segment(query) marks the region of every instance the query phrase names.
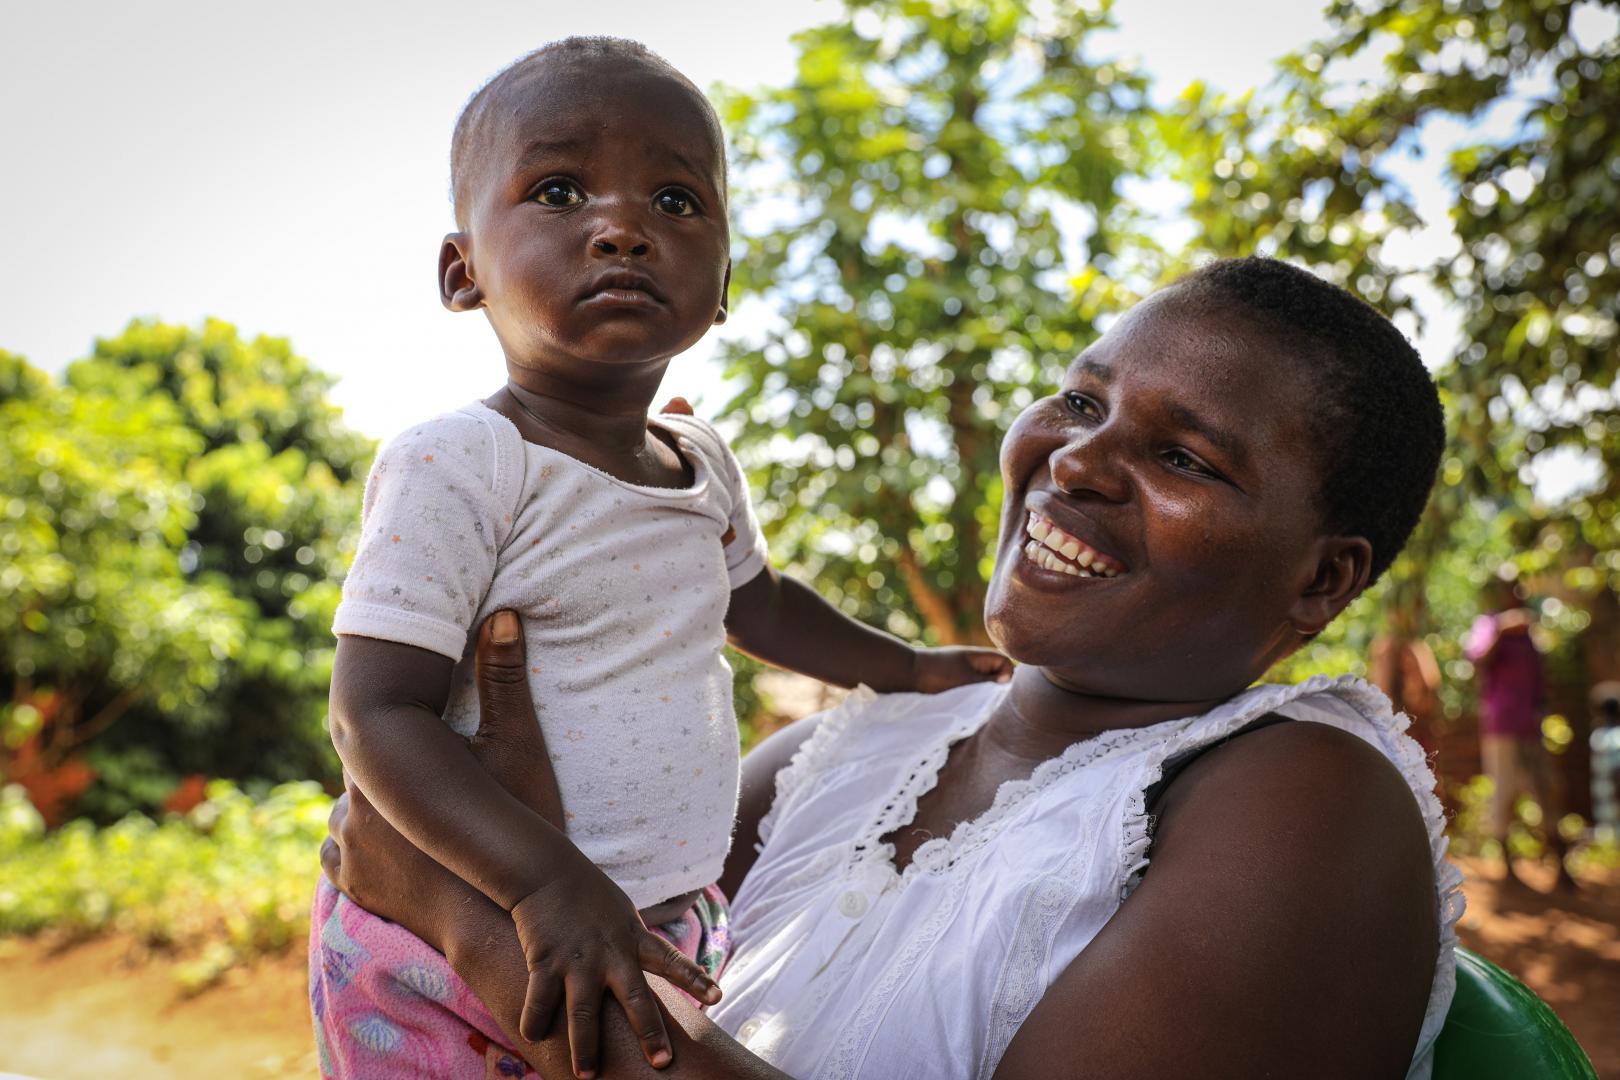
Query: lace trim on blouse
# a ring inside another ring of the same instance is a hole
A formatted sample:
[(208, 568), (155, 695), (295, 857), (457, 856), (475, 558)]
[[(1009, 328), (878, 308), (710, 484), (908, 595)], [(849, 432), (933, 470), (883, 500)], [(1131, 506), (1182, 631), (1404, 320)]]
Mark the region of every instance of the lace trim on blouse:
[(758, 825), (759, 842), (755, 850), (761, 850), (770, 840), (781, 812), (809, 780), (825, 769), (844, 732), (856, 719), (871, 724), (869, 705), (879, 696), (871, 688), (863, 684), (851, 691), (840, 703), (825, 713), (812, 734), (798, 747), (787, 766), (778, 771), (775, 780), (775, 795), (770, 807)]
[[(1256, 718), (1317, 694), (1341, 700), (1384, 737), (1386, 751), (1414, 793), (1426, 824), (1436, 876), (1439, 951), (1420, 1045), (1431, 1046), (1454, 992), (1456, 924), (1464, 908), (1461, 872), (1447, 861), (1443, 814), (1422, 749), (1404, 734), (1410, 720), (1393, 712), (1383, 694), (1359, 678), (1317, 676), (1301, 684), (1258, 687), (1205, 714), (1135, 729), (1114, 730), (1070, 745), (1063, 753), (1038, 765), (1028, 778), (1004, 782), (986, 812), (957, 824), (950, 834), (920, 844), (904, 871), (894, 871), (894, 847), (880, 838), (915, 819), (918, 800), (936, 786), (952, 746), (981, 727), (995, 701), (944, 728), (840, 860), (837, 847), (814, 859), (794, 880), (853, 871), (883, 872), (902, 885), (920, 874), (942, 875), (991, 841), (1025, 802), (1071, 773), (1124, 750), (1149, 746), (1141, 783), (1127, 796), (1119, 843), (1116, 894), (1123, 903), (1148, 867), (1153, 825), (1145, 807), (1145, 790), (1162, 777), (1162, 764), (1179, 753), (1221, 739)], [(1080, 897), (1074, 881), (1087, 870), (1083, 860), (1071, 857), (1055, 870), (1026, 900), (992, 1003), (984, 1052), (974, 1071), (988, 1077), (1047, 987), (1043, 970), (1053, 936)], [(856, 1074), (894, 993), (914, 972), (956, 914), (966, 879), (958, 875), (948, 881), (948, 893), (892, 959), (817, 1069), (819, 1077), (848, 1077)], [(760, 825), (761, 842), (769, 840), (780, 813), (812, 779), (836, 762), (872, 723), (885, 720), (868, 707), (879, 695), (862, 686), (828, 714), (777, 777), (775, 801)], [(818, 999), (840, 984), (856, 950), (849, 950), (823, 974)], [(790, 1024), (783, 1036), (787, 1042), (802, 1024)]]

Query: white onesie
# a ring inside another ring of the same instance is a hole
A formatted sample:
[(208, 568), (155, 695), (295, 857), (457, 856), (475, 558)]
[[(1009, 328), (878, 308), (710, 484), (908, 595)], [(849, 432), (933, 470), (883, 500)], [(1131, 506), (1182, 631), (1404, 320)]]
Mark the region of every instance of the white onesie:
[(477, 627), (493, 610), (512, 608), (523, 616), (532, 694), (560, 789), (570, 839), (642, 908), (711, 883), (720, 875), (736, 810), (740, 756), (729, 667), (721, 653), (730, 592), (764, 570), (766, 551), (737, 461), (713, 427), (692, 417), (659, 415), (654, 422), (672, 435), (696, 476), (688, 489), (655, 488), (626, 483), (556, 451), (524, 441), (509, 420), (480, 403), (415, 426), (383, 448), (372, 469), (364, 495), (361, 542), (334, 621), (334, 632), (411, 644), (457, 660), (445, 721), (464, 736), (475, 731), (479, 714), (472, 661)]

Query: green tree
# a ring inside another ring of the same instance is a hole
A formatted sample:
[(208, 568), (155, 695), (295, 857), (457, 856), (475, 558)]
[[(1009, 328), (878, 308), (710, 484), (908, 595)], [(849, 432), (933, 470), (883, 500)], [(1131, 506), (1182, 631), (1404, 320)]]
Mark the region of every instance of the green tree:
[[(742, 425), (738, 452), (752, 469), (763, 522), (776, 552), (797, 563), (844, 609), (909, 636), (925, 629), (939, 641), (982, 640), (982, 603), (999, 509), (998, 445), (1008, 422), (1095, 334), (1094, 319), (1111, 307), (1132, 229), (1120, 184), (1140, 169), (1137, 127), (1146, 114), (1142, 81), (1120, 65), (1088, 57), (1087, 42), (1109, 23), (1107, 4), (1053, 3), (1037, 13), (1011, 0), (851, 0), (848, 20), (802, 33), (795, 78), (783, 89), (726, 96), (722, 112), (734, 143), (742, 237), (733, 278), (741, 293), (762, 297), (781, 318), (762, 340), (731, 350), (729, 372), (740, 386), (726, 413)], [(1063, 269), (1066, 243), (1081, 253), (1086, 267), (1077, 282)]]
[[(1282, 63), (1276, 82), (1258, 94), (1225, 100), (1195, 86), (1159, 127), (1174, 174), (1187, 185), (1201, 250), (1225, 255), (1264, 251), (1306, 262), (1392, 312), (1412, 312), (1414, 292), (1430, 287), (1462, 317), (1456, 355), (1435, 359), (1452, 437), (1430, 512), (1381, 595), (1302, 658), (1350, 665), (1376, 625), (1380, 603), (1431, 629), (1431, 641), (1459, 676), (1456, 642), (1491, 563), (1509, 558), (1545, 588), (1577, 598), (1576, 608), (1554, 605), (1548, 628), (1567, 637), (1598, 617), (1613, 625), (1606, 640), (1620, 646), (1614, 588), (1620, 578), (1620, 419), (1615, 400), (1617, 287), (1620, 268), (1620, 38), (1575, 30), (1581, 6), (1598, 26), (1616, 4), (1574, 5), (1560, 0), (1379, 0), (1371, 4), (1340, 1), (1328, 6), (1330, 34)], [(1413, 265), (1402, 253), (1423, 221), (1403, 162), (1444, 125), (1478, 133), (1445, 163), (1457, 247), (1430, 264)], [(1536, 501), (1529, 482), (1553, 452), (1578, 455), (1600, 466), (1600, 485), (1551, 507)]]
[(83, 809), (106, 816), (158, 801), (184, 772), (275, 780), (337, 775), (323, 724), (332, 653), (330, 622), (351, 542), (370, 443), (344, 427), (325, 395), (332, 382), (277, 338), (242, 339), (230, 325), (211, 320), (197, 330), (138, 320), (69, 368), (63, 385), (55, 386), (14, 357), (0, 358), (0, 506), (6, 513), (0, 548), (9, 558), (0, 578), (0, 684), (7, 692), (3, 725), (14, 748), (39, 753), (45, 769), (80, 755), (98, 771), (98, 782), (82, 800)]

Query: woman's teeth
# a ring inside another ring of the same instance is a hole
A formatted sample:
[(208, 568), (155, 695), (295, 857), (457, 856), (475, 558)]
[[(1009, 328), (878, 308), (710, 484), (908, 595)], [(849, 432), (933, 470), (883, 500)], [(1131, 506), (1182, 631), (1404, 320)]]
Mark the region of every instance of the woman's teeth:
[(1122, 572), (1105, 562), (1105, 557), (1065, 532), (1048, 519), (1031, 512), (1028, 520), (1027, 531), (1031, 539), (1023, 548), (1025, 555), (1044, 568), (1080, 577), (1112, 577)]

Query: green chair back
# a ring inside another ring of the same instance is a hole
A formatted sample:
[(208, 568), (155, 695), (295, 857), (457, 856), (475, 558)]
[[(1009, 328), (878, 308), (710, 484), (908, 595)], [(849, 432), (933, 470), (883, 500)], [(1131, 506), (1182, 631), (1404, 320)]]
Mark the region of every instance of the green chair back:
[(1456, 951), (1457, 992), (1437, 1042), (1432, 1080), (1599, 1080), (1594, 1067), (1564, 1023), (1536, 994), (1497, 965), (1460, 946)]

